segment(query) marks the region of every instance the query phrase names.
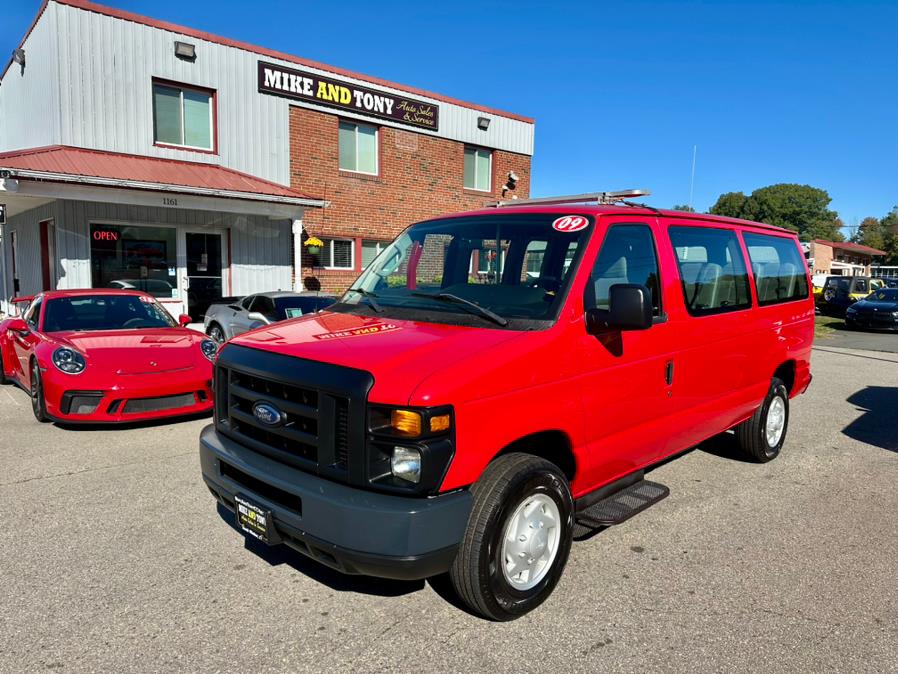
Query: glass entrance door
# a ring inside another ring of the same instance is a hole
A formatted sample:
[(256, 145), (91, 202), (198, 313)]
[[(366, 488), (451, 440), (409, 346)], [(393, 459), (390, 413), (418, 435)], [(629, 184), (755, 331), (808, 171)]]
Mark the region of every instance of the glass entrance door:
[(223, 296), (222, 272), (223, 267), (222, 238), (221, 233), (186, 232), (186, 291), (187, 311), (194, 322), (202, 322), (209, 305)]

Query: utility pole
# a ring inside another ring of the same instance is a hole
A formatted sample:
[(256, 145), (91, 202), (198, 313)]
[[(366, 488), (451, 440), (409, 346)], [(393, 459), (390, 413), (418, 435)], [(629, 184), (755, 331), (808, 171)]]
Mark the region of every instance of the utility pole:
[(692, 167), (691, 174), (690, 189), (689, 200), (688, 204), (691, 211), (693, 208), (693, 204), (694, 184), (696, 163), (697, 149), (697, 145), (694, 145), (693, 150)]

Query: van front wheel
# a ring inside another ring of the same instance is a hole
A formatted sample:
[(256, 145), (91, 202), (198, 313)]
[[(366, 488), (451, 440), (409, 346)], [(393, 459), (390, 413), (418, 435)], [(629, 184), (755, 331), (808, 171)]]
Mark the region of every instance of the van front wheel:
[(472, 489), (474, 501), (466, 532), (450, 574), (454, 590), (470, 609), (486, 618), (499, 621), (513, 620), (536, 608), (551, 594), (565, 567), (572, 543), (573, 501), (567, 479), (557, 466), (545, 460), (528, 454), (516, 453), (503, 456), (491, 463)]
[(741, 448), (749, 457), (758, 462), (767, 462), (777, 457), (785, 440), (789, 416), (789, 399), (788, 392), (783, 382), (777, 378), (773, 378), (767, 396), (751, 418), (737, 426), (735, 430), (737, 439)]

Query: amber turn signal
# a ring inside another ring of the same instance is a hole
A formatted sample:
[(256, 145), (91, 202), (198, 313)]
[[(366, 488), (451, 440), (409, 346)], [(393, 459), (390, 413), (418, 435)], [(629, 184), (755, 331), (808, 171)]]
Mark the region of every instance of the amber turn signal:
[(434, 433), (448, 431), (450, 426), (450, 414), (444, 414), (437, 416), (431, 417), (430, 422), (430, 431)]
[(391, 411), (391, 426), (396, 433), (402, 435), (412, 437), (421, 435), (422, 429), (422, 417), (420, 413), (410, 410), (404, 410), (398, 409)]

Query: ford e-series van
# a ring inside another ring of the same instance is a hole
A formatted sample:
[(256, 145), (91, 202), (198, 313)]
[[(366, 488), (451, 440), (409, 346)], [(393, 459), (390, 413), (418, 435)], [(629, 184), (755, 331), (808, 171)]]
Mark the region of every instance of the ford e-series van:
[(411, 580), (448, 573), (459, 597), (476, 613), (495, 620), (515, 619), (547, 599), (565, 568), (575, 523), (591, 527), (614, 525), (667, 495), (667, 487), (643, 479), (645, 469), (729, 429), (748, 458), (764, 463), (779, 455), (787, 433), (790, 400), (809, 386), (814, 312), (807, 267), (795, 233), (767, 225), (706, 215), (658, 210), (621, 201), (621, 193), (598, 193), (593, 206), (546, 199), (443, 217), (412, 225), (379, 254), (336, 305), (321, 313), (271, 326), (238, 337), (221, 348), (215, 369), (215, 421), (201, 433), (201, 473), (216, 499), (234, 513), (239, 529), (270, 544), (285, 544), (339, 571)]

